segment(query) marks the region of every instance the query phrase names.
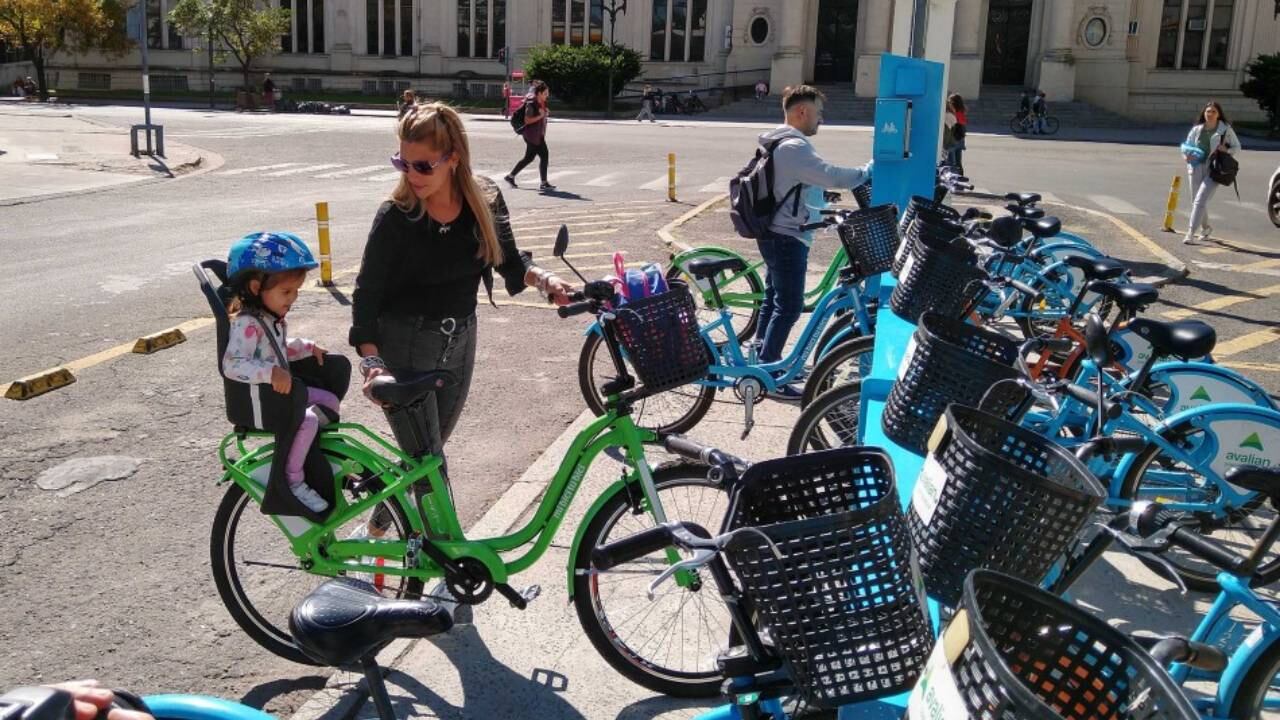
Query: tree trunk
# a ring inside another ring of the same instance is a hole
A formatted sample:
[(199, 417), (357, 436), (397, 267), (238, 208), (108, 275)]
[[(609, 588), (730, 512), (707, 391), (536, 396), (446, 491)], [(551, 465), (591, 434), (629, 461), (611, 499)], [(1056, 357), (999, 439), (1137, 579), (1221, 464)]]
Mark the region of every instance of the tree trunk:
[(32, 61), (35, 68), (37, 85), (41, 101), (47, 101), (49, 95), (46, 77), (46, 68), (43, 53), (38, 47), (32, 54)]

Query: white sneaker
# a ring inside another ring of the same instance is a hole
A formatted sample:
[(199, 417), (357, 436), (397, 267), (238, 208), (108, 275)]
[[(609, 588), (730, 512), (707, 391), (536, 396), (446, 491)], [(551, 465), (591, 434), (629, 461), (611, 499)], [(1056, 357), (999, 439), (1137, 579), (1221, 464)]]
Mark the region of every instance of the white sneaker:
[(326, 511), (329, 507), (328, 502), (311, 488), (304, 482), (290, 488), (294, 496), (313, 512), (320, 513)]
[(1214, 229), (1208, 223), (1202, 225), (1201, 232), (1198, 239), (1204, 240), (1210, 240)]

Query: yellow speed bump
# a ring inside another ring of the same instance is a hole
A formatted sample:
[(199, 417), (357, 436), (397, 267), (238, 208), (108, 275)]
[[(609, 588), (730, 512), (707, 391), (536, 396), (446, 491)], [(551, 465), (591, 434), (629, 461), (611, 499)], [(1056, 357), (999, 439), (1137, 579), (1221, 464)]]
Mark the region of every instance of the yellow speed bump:
[(4, 397), (15, 400), (26, 400), (64, 386), (74, 383), (76, 379), (68, 369), (62, 367), (58, 367), (25, 377), (12, 382), (6, 392)]
[(186, 341), (184, 333), (178, 328), (172, 328), (167, 330), (142, 337), (137, 340), (132, 348), (132, 352), (138, 354), (150, 354), (176, 345)]

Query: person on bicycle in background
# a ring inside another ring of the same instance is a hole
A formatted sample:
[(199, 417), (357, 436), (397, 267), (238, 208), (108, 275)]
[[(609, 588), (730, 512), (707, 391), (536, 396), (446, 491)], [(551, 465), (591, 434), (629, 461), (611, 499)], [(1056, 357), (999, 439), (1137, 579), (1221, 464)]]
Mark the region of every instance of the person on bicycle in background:
[[(758, 136), (759, 146), (766, 147), (778, 141), (772, 152), (774, 171), (774, 192), (778, 205), (767, 233), (756, 241), (767, 268), (764, 297), (761, 305), (756, 340), (760, 347), (758, 358), (762, 364), (779, 361), (790, 331), (802, 313), (809, 250), (814, 232), (802, 227), (814, 222), (825, 203), (823, 192), (827, 189), (852, 189), (870, 180), (870, 163), (862, 168), (835, 166), (817, 154), (809, 138), (817, 133), (822, 121), (823, 93), (807, 84), (785, 89), (783, 97), (785, 124)], [(799, 401), (803, 393), (795, 387), (784, 386), (771, 396), (784, 401)]]
[(1028, 90), (1024, 88), (1021, 93), (1019, 101), (1019, 107), (1016, 118), (1021, 121), (1026, 119), (1031, 114), (1031, 99)]
[(1031, 107), (1031, 112), (1033, 117), (1032, 134), (1046, 134), (1046, 121), (1047, 109), (1046, 94), (1043, 90), (1039, 90)]

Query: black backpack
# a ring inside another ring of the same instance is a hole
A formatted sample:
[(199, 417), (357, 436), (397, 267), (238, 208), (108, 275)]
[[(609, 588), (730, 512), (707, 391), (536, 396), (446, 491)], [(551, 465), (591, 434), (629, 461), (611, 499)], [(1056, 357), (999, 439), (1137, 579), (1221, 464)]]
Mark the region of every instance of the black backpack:
[(730, 200), (730, 218), (736, 231), (744, 238), (757, 239), (764, 237), (775, 213), (794, 195), (792, 215), (798, 214), (802, 185), (798, 184), (780, 198), (774, 197), (774, 173), (772, 154), (778, 145), (789, 138), (782, 138), (771, 142), (763, 148), (758, 148), (753, 158), (730, 182), (729, 192)]
[[(1232, 155), (1222, 150), (1222, 146), (1225, 141), (1225, 136), (1220, 136), (1219, 146), (1210, 155), (1208, 161), (1208, 172), (1210, 179), (1221, 185), (1228, 186), (1235, 185), (1239, 168), (1239, 163)], [(1239, 192), (1237, 187), (1235, 192)]]
[(523, 103), (513, 111), (509, 119), (514, 132), (518, 134), (523, 132), (525, 128), (525, 122), (527, 103)]

